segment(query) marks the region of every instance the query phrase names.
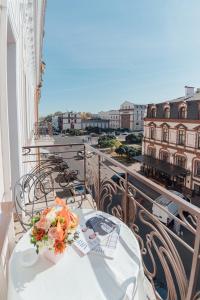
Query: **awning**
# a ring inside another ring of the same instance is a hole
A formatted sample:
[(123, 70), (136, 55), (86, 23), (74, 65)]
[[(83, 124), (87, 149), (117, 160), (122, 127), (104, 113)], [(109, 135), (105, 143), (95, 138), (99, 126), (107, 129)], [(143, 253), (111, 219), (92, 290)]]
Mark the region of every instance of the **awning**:
[(140, 155), (142, 156), (135, 156), (134, 159), (147, 165), (148, 166), (150, 166), (162, 172), (171, 176), (185, 176), (189, 174), (189, 171), (179, 166), (173, 165), (167, 162), (157, 159), (154, 158), (150, 156), (144, 155)]

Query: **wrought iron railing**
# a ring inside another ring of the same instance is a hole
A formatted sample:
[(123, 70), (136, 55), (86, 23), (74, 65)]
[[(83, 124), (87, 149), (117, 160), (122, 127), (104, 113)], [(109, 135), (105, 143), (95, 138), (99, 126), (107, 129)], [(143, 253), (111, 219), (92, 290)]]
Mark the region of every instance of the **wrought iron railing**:
[[(49, 196), (52, 192), (57, 195), (64, 196), (66, 200), (71, 199), (69, 192), (72, 194), (76, 186), (82, 184), (84, 187), (82, 195), (83, 199), (87, 193), (91, 194), (94, 200), (94, 207), (101, 210), (106, 211), (118, 217), (128, 225), (138, 239), (141, 248), (141, 252), (143, 259), (145, 273), (152, 285), (157, 299), (182, 300), (197, 300), (200, 295), (200, 277), (199, 273), (200, 251), (200, 209), (172, 193), (136, 172), (132, 171), (123, 165), (89, 145), (77, 144), (70, 145), (61, 145), (26, 147), (23, 148), (23, 157), (24, 163), (28, 164), (31, 168), (30, 173), (35, 174), (44, 182), (46, 179), (46, 187), (41, 189), (40, 193)], [(158, 204), (154, 201), (159, 195), (163, 195), (172, 201), (174, 210), (178, 209), (178, 214), (175, 215), (165, 207)], [(162, 223), (153, 213), (153, 207), (159, 207), (160, 214), (167, 214), (168, 218), (168, 224)], [(81, 208), (82, 200), (77, 205)]]
[(34, 127), (34, 139), (37, 140), (41, 138), (46, 139), (47, 139), (51, 138), (53, 134), (53, 130), (51, 122), (45, 121), (41, 121), (39, 122), (35, 122)]

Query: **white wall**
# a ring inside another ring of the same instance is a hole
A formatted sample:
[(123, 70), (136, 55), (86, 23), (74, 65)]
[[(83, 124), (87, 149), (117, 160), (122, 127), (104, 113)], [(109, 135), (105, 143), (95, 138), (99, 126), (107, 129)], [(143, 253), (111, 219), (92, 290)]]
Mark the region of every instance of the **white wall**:
[(16, 181), (23, 174), (27, 171), (29, 167), (22, 164), (22, 146), (30, 144), (33, 137), (33, 132), (35, 117), (35, 92), (41, 80), (41, 70), (40, 66), (43, 35), (44, 13), (46, 0), (0, 0), (0, 94), (0, 175), (1, 179), (0, 186), (0, 201), (12, 200), (12, 191)]

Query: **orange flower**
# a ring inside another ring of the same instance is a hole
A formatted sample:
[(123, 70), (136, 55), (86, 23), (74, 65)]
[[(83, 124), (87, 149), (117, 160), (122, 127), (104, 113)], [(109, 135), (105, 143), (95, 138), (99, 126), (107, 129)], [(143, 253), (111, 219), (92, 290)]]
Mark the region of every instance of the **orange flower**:
[(63, 253), (66, 247), (64, 241), (62, 241), (56, 240), (54, 244), (55, 254), (59, 254)]
[(65, 207), (66, 205), (63, 199), (62, 199), (58, 197), (56, 197), (55, 202), (57, 205)]
[(69, 212), (70, 220), (70, 227), (73, 228), (77, 226), (78, 224), (78, 217), (74, 214), (75, 213)]
[(69, 215), (69, 211), (64, 208), (58, 213), (58, 217), (60, 217), (64, 220), (64, 224), (66, 228), (69, 226), (70, 219)]
[(35, 226), (32, 233), (36, 240), (37, 241), (43, 240), (42, 239), (45, 234), (45, 230), (43, 229), (37, 228)]
[(51, 208), (47, 208), (42, 211), (42, 215), (44, 215), (44, 216), (48, 214), (51, 210)]

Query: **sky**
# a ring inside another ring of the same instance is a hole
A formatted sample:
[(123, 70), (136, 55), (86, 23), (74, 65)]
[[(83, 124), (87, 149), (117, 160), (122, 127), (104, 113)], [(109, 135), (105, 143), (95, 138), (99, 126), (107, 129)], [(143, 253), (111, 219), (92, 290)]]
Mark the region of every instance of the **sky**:
[(140, 104), (144, 104), (163, 101), (184, 95), (184, 85), (191, 85), (200, 88), (200, 0), (194, 0), (58, 0), (48, 0), (46, 13), (43, 58), (46, 64), (40, 107), (40, 112), (42, 116), (59, 111), (82, 111), (95, 113), (103, 110), (118, 109), (125, 100)]

